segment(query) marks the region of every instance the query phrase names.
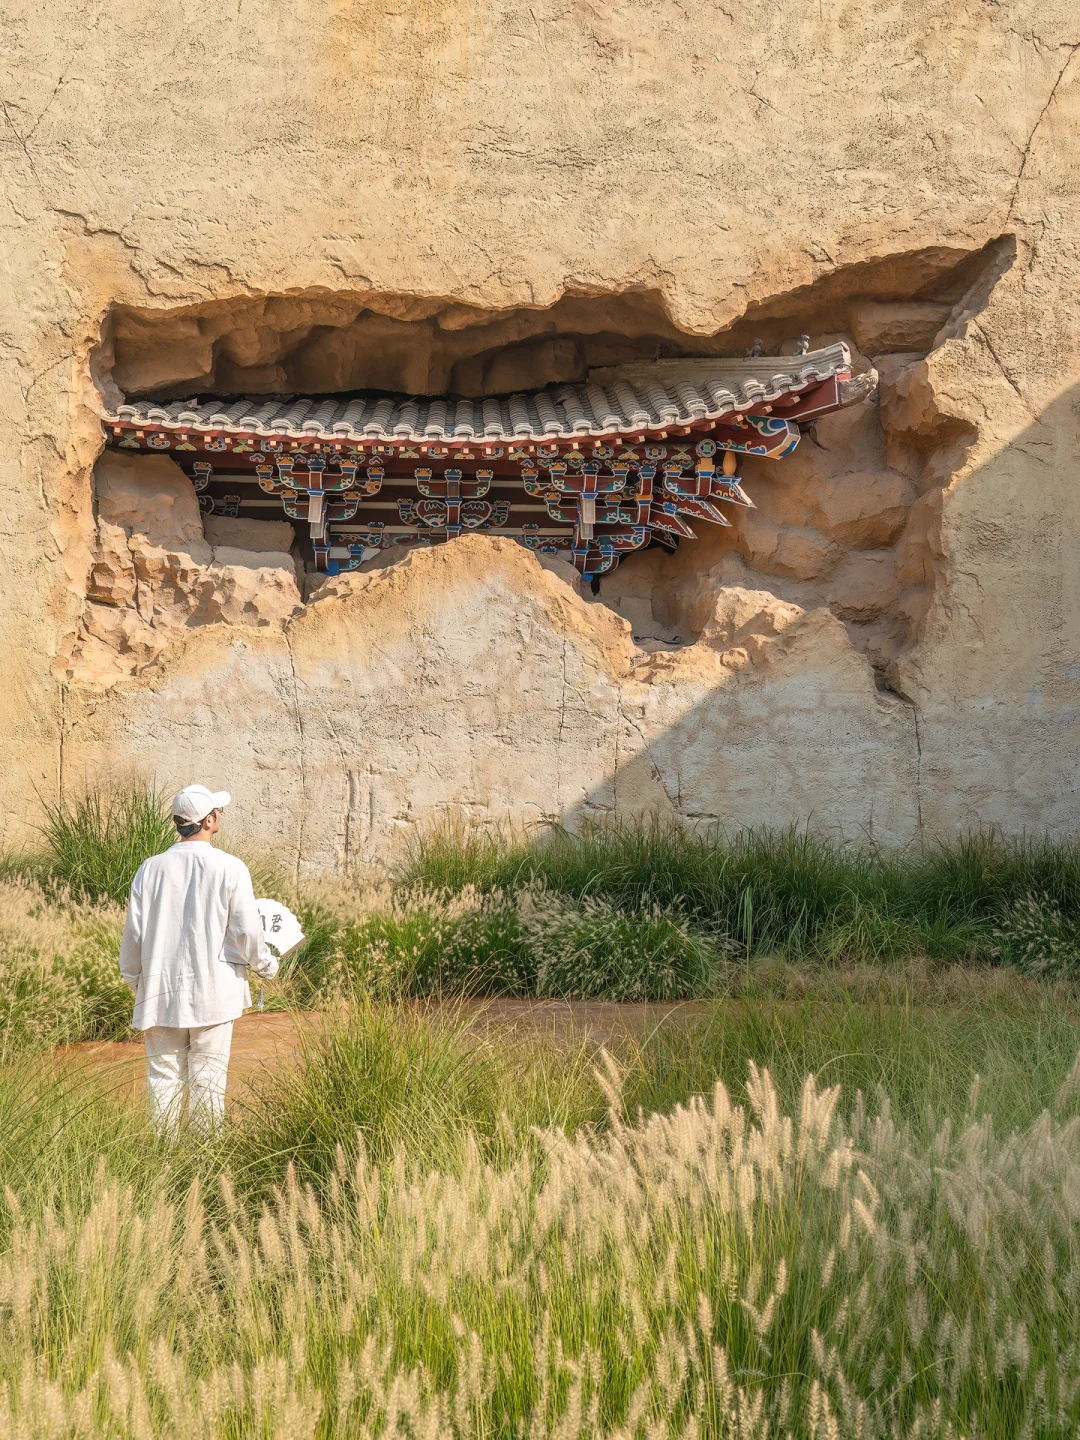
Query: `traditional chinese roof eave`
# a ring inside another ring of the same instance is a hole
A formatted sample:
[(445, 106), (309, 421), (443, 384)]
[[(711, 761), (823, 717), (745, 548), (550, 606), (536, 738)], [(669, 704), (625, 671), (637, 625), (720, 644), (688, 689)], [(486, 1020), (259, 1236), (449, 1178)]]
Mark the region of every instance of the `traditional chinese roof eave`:
[(706, 427), (725, 417), (749, 412), (836, 378), (839, 405), (848, 403), (871, 390), (875, 374), (852, 378), (848, 346), (838, 343), (801, 356), (643, 362), (591, 372), (585, 384), (564, 384), (525, 394), (470, 400), (442, 397), (369, 395), (357, 397), (245, 397), (225, 405), (215, 399), (194, 405), (189, 401), (125, 401), (103, 417), (108, 424), (199, 434), (226, 434), (305, 441), (360, 444), (495, 443), (548, 443)]

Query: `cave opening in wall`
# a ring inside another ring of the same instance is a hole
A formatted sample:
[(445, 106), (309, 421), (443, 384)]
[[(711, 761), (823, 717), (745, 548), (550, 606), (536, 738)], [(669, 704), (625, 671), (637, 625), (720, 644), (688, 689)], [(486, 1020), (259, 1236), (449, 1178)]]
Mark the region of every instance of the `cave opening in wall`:
[[(878, 368), (925, 354), (953, 308), (976, 282), (985, 257), (952, 250), (923, 250), (840, 270), (812, 285), (756, 306), (726, 332), (702, 337), (678, 330), (657, 293), (567, 294), (551, 307), (496, 311), (417, 297), (328, 293), (241, 298), (176, 309), (113, 308), (93, 361), (109, 456), (155, 465), (196, 496), (206, 543), (231, 555), (289, 552), (305, 594), (318, 577), (371, 567), (469, 532), (508, 537), (546, 558), (567, 561), (640, 629), (645, 604), (693, 634), (702, 628), (693, 613), (694, 577), (728, 553), (754, 563), (755, 485), (806, 488), (807, 465), (791, 461), (817, 449), (814, 427), (873, 404)], [(850, 495), (838, 508), (854, 514), (848, 539), (878, 552), (895, 542), (918, 485), (904, 475), (888, 489), (889, 524), (860, 526)], [(89, 600), (98, 607), (136, 604), (144, 624), (155, 625), (155, 602), (137, 576), (117, 588), (108, 562), (99, 561)], [(800, 546), (787, 540), (781, 559), (758, 555), (773, 590), (823, 580), (794, 562)], [(858, 491), (860, 465), (880, 492), (890, 462), (881, 444), (876, 456), (856, 458), (848, 489)], [(235, 616), (188, 598), (186, 623)], [(174, 590), (183, 564), (157, 562)], [(123, 503), (138, 510), (137, 483)], [(115, 638), (119, 624), (94, 617)], [(138, 515), (123, 514), (129, 537)], [(838, 565), (843, 545), (828, 540)]]

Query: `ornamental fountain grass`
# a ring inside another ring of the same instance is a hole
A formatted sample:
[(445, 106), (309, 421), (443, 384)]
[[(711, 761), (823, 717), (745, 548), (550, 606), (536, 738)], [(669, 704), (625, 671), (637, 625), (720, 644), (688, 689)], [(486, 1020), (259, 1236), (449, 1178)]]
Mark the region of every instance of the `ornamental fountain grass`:
[[(1080, 1423), (1080, 1260), (1075, 1160), (1080, 1132), (1080, 1007), (1074, 982), (1045, 983), (978, 957), (1064, 953), (1076, 907), (1076, 856), (1069, 847), (977, 840), (916, 860), (840, 851), (801, 835), (696, 840), (654, 826), (517, 840), (432, 838), (394, 886), (359, 888), (350, 877), (301, 895), (312, 940), (279, 989), (308, 1005), (342, 993), (353, 1001), (304, 1045), (297, 1067), (263, 1078), (216, 1136), (155, 1137), (140, 1108), (107, 1096), (90, 1076), (56, 1070), (43, 1053), (117, 944), (122, 906), (76, 898), (48, 868), (0, 882), (0, 1000), (6, 1047), (0, 1085), (0, 1437), (208, 1437), (417, 1435), (668, 1436), (769, 1433), (815, 1436), (1072, 1436)], [(706, 953), (722, 998), (679, 1020), (620, 1035), (601, 1053), (581, 1033), (555, 1039), (477, 1023), (469, 1008), (408, 1006), (407, 994), (549, 979), (576, 956), (629, 988)], [(30, 968), (41, 988), (3, 986)], [(783, 938), (780, 916), (803, 917)]]
[(647, 821), (585, 825), (576, 833), (554, 825), (529, 832), (473, 832), (447, 825), (420, 838), (401, 881), (433, 889), (511, 890), (537, 884), (578, 899), (595, 895), (630, 911), (645, 904), (676, 908), (713, 933), (726, 935), (744, 954), (831, 959), (845, 957), (884, 961), (921, 956), (948, 961), (1011, 959), (1007, 931), (1030, 897), (1066, 922), (1080, 922), (1080, 842), (1031, 838), (1007, 839), (991, 830), (900, 852), (868, 846), (843, 845), (796, 827), (778, 831), (752, 830), (729, 836), (715, 828), (692, 832), (669, 822)]
[[(742, 1056), (650, 1041), (606, 1057), (466, 1030), (454, 1019), (371, 1007), (309, 1047), (298, 1071), (268, 1084), (216, 1138), (159, 1141), (139, 1111), (23, 1068), (0, 1075), (0, 1437), (343, 1437), (389, 1435), (584, 1437), (784, 1434), (830, 1437), (1073, 1435), (1080, 1420), (1080, 1258), (1075, 1178), (1080, 1062), (1024, 1066), (1018, 1048), (995, 1051), (960, 1028), (947, 1067), (969, 1092), (944, 1091), (927, 1051), (901, 1046), (877, 1096), (844, 1088), (866, 1075), (834, 1050), (835, 1088), (799, 1075), (794, 1051), (777, 1080), (755, 1063), (724, 1087)], [(989, 1058), (999, 1080), (991, 1111), (969, 1068)], [(918, 1094), (941, 1103), (936, 1117), (904, 1118)], [(664, 1095), (665, 1113), (636, 1112)]]

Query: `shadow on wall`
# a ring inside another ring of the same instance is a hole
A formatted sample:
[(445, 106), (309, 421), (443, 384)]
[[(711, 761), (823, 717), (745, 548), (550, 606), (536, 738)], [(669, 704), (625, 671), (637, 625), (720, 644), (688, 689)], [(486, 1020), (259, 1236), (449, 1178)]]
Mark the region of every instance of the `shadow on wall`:
[[(586, 818), (650, 811), (696, 823), (718, 822), (730, 829), (801, 821), (846, 840), (867, 839), (895, 846), (978, 827), (1063, 836), (1080, 827), (1080, 555), (1080, 485), (1080, 385), (1073, 385), (1015, 435), (946, 485), (940, 536), (942, 577), (913, 645), (894, 667), (895, 690), (881, 687), (828, 604), (806, 611), (760, 589), (720, 586), (714, 591), (711, 626), (696, 644), (643, 656), (623, 694), (620, 758), (611, 774), (566, 808), (561, 818), (572, 827)], [(925, 411), (934, 371), (923, 364), (912, 388), (914, 402)], [(934, 402), (943, 425), (957, 392)], [(987, 369), (987, 385), (1005, 383)]]
[(1015, 261), (1015, 244), (1005, 236), (986, 250), (964, 293), (933, 321), (928, 306), (867, 303), (852, 312), (855, 331), (810, 336), (812, 347), (842, 340), (849, 348), (856, 373), (876, 371), (879, 393), (813, 423), (794, 454), (772, 461), (746, 456), (739, 470), (755, 508), (726, 507), (727, 526), (698, 526), (699, 537), (669, 557), (657, 548), (629, 556), (600, 586), (604, 599), (627, 617), (644, 640), (716, 638), (715, 594), (725, 585), (760, 590), (804, 610), (827, 606), (873, 666), (882, 687), (902, 691), (898, 667), (929, 608), (942, 572), (940, 534), (942, 496), (979, 436), (984, 412), (958, 413), (947, 399), (949, 365), (955, 363), (957, 347), (948, 343), (968, 336), (999, 280)]
[(917, 719), (910, 704), (876, 689), (869, 667), (853, 650), (841, 626), (825, 609), (803, 615), (786, 635), (759, 648), (748, 669), (728, 670), (724, 654), (686, 658), (666, 669), (661, 654), (650, 659), (648, 683), (623, 688), (616, 769), (561, 818), (572, 828), (584, 819), (652, 813), (700, 825), (717, 823), (727, 828), (772, 827), (800, 820), (840, 839), (862, 838), (890, 845), (908, 844), (920, 831)]

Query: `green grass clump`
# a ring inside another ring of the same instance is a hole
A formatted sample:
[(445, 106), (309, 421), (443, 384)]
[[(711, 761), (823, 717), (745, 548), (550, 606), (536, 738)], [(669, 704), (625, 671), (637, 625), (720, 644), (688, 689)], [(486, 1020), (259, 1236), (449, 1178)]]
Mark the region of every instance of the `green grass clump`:
[(136, 871), (145, 858), (169, 848), (177, 840), (176, 830), (162, 797), (150, 786), (136, 785), (124, 789), (106, 790), (94, 788), (51, 805), (46, 803), (41, 848), (23, 859), (22, 868), (40, 882), (64, 887), (76, 900), (125, 902)]
[[(468, 886), (509, 891), (537, 885), (573, 898), (599, 897), (614, 906), (636, 910), (649, 905), (683, 910), (705, 928), (734, 942), (747, 955), (777, 954), (792, 958), (905, 960), (922, 954), (938, 960), (991, 960), (1006, 954), (996, 932), (1029, 897), (1054, 908), (1066, 923), (1080, 925), (1080, 843), (1025, 839), (1008, 841), (992, 833), (972, 835), (911, 854), (838, 844), (804, 830), (752, 831), (729, 837), (715, 829), (694, 833), (671, 823), (646, 822), (586, 826), (577, 834), (555, 826), (527, 835), (470, 834), (459, 827), (443, 827), (421, 839), (402, 877), (402, 884), (454, 891)], [(1080, 948), (1074, 947), (1067, 963), (1080, 973)]]
[(539, 1036), (477, 1026), (473, 1012), (361, 1003), (341, 1013), (325, 1030), (305, 1033), (298, 1065), (256, 1086), (256, 1097), (242, 1105), (243, 1122), (229, 1138), (228, 1168), (248, 1196), (266, 1196), (289, 1164), (300, 1180), (320, 1187), (345, 1164), (351, 1170), (361, 1154), (376, 1164), (391, 1164), (398, 1153), (421, 1156), (429, 1166), (454, 1169), (468, 1145), (475, 1143), (490, 1160), (516, 1152), (515, 1136), (528, 1136), (534, 1127), (576, 1129), (605, 1117), (604, 1091), (594, 1078), (589, 1048), (582, 1039), (558, 1045)]
[(131, 997), (119, 974), (117, 959), (124, 918), (121, 907), (76, 900), (69, 892), (53, 886), (47, 890), (25, 878), (0, 879), (0, 1062), (30, 1045), (52, 1047), (70, 1041), (120, 1037), (127, 1033), (131, 1012)]

